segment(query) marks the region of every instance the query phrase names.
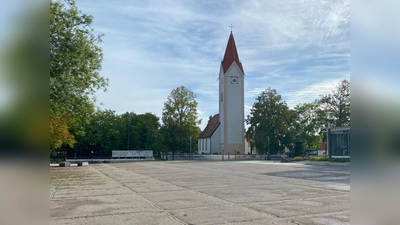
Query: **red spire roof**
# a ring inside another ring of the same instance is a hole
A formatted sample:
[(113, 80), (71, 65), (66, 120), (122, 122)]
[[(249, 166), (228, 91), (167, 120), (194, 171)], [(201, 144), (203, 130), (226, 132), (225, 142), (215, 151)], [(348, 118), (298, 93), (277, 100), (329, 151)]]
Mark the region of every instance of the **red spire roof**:
[(229, 37), (226, 49), (223, 60), (221, 63), (224, 71), (225, 73), (234, 61), (235, 61), (239, 67), (242, 72), (244, 73), (244, 71), (241, 63), (239, 59), (238, 53), (236, 47), (234, 39), (232, 32), (231, 33)]

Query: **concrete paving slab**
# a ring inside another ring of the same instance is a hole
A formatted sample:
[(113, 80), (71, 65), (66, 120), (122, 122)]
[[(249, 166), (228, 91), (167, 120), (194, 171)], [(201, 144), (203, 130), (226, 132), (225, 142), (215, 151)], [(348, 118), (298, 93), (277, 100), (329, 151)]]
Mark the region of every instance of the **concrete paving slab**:
[(335, 213), (322, 215), (318, 215), (310, 217), (296, 218), (292, 218), (291, 221), (294, 221), (299, 224), (310, 225), (350, 225), (350, 211), (345, 211), (347, 212), (339, 213)]
[(119, 188), (115, 188), (95, 189), (84, 189), (80, 190), (74, 189), (63, 189), (57, 190), (53, 198), (55, 199), (62, 198), (71, 198), (80, 197), (93, 196), (97, 196), (110, 195), (111, 192), (113, 195), (130, 194), (131, 192), (128, 188), (124, 187), (117, 187)]
[(347, 210), (350, 208), (349, 195), (342, 196), (338, 196), (323, 198), (304, 199), (298, 200), (283, 201), (277, 202), (255, 203), (245, 205), (253, 209), (271, 214), (277, 217), (283, 218), (308, 215), (328, 213), (339, 212)]
[(65, 218), (90, 216), (116, 214), (136, 212), (155, 212), (160, 211), (152, 206), (141, 198), (133, 193), (121, 195), (107, 195), (101, 196), (81, 197), (50, 202), (50, 218), (60, 218), (65, 217)]
[(104, 183), (100, 185), (92, 185), (86, 184), (76, 185), (60, 186), (56, 189), (61, 190), (93, 190), (108, 189), (112, 189), (124, 187), (119, 183)]
[(70, 219), (62, 219), (58, 220), (54, 219), (50, 219), (50, 225), (95, 225), (93, 224), (100, 225), (107, 225), (116, 224), (120, 225), (124, 224), (135, 225), (161, 225), (159, 224), (166, 225), (181, 225), (182, 223), (170, 217), (164, 213), (129, 213), (125, 214), (121, 214), (101, 216), (85, 217), (76, 218)]
[(241, 161), (218, 162), (185, 161), (177, 162), (176, 161), (137, 162), (108, 164), (92, 164), (88, 167), (74, 167), (50, 168), (50, 196), (55, 195), (50, 201), (50, 224), (279, 224), (349, 224), (350, 197), (350, 169), (345, 167), (313, 166), (309, 165), (274, 163), (262, 161), (249, 163)]
[(164, 192), (169, 191), (167, 192), (176, 191), (186, 191), (187, 189), (174, 185), (170, 184), (162, 185), (142, 185), (138, 186), (138, 185), (131, 186), (128, 184), (125, 185), (130, 188), (132, 190), (139, 193), (161, 192)]
[(269, 201), (286, 200), (308, 198), (316, 197), (321, 196), (334, 196), (338, 194), (335, 192), (329, 192), (319, 189), (307, 187), (288, 184), (272, 184), (268, 185), (260, 186), (244, 187), (246, 188), (240, 187), (225, 188), (213, 189), (200, 189), (199, 191), (203, 193), (223, 199), (235, 203), (243, 203), (262, 202)]
[(126, 186), (130, 187), (141, 186), (165, 186), (169, 184), (168, 182), (160, 181), (152, 178), (148, 178), (143, 180), (139, 180), (133, 181), (134, 180), (129, 180), (125, 182), (126, 181), (122, 181), (120, 182)]
[(209, 207), (205, 207), (185, 209), (172, 210), (171, 213), (172, 214), (185, 222), (189, 224), (221, 224), (225, 223), (246, 222), (244, 221), (250, 222), (261, 219), (273, 219), (273, 217), (267, 214), (263, 213), (259, 213), (239, 206), (230, 205), (223, 205), (225, 206)]
[(142, 195), (159, 206), (164, 209), (177, 209), (182, 208), (199, 207), (208, 206), (223, 205), (228, 203), (224, 201), (214, 198), (210, 196), (199, 193), (194, 192), (185, 190), (186, 191), (175, 191), (171, 192), (167, 191), (163, 192), (155, 192), (143, 193)]

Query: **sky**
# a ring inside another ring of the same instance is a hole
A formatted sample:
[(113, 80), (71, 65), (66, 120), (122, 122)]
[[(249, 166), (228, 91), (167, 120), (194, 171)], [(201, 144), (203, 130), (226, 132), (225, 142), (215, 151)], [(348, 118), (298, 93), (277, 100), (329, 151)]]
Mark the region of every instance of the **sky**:
[(228, 1), (146, 0), (142, 1), (120, 0), (111, 1), (107, 0), (77, 0), (77, 5), (80, 10), (94, 17), (93, 27), (96, 34), (104, 34), (103, 41), (100, 45), (104, 54), (101, 75), (110, 79), (110, 84), (106, 92), (97, 92), (97, 106), (102, 109), (110, 109), (119, 114), (129, 111), (139, 113), (151, 112), (161, 118), (163, 105), (171, 91), (176, 87), (183, 86), (193, 91), (197, 97), (199, 118), (203, 120), (199, 128), (204, 129), (210, 115), (218, 114), (218, 77), (220, 66), (231, 30), (229, 26), (233, 24), (233, 33), (239, 55), (245, 74), (245, 116), (249, 114), (251, 107), (260, 93), (270, 87), (277, 90), (289, 107), (293, 108), (298, 104), (312, 102), (322, 94), (331, 93), (341, 80), (350, 78), (350, 0), (320, 1), (284, 1), (280, 0), (260, 1), (251, 0), (243, 1)]

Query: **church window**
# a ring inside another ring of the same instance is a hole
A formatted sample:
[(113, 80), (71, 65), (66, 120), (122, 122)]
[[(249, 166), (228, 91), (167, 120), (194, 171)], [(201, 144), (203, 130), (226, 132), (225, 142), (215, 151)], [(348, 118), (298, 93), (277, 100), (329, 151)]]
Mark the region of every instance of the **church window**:
[(221, 100), (219, 101), (223, 102), (223, 93), (221, 93)]
[(205, 142), (206, 147), (205, 145), (205, 150), (207, 150), (208, 144), (208, 139), (206, 139), (206, 144)]

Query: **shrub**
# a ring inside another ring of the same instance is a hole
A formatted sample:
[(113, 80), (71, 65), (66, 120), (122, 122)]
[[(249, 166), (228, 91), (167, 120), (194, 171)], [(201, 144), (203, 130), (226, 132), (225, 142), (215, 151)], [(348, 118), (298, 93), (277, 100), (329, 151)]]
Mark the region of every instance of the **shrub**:
[(350, 158), (330, 158), (329, 161), (332, 162), (344, 162), (342, 163), (346, 162), (350, 162)]
[(312, 161), (321, 161), (338, 162), (350, 162), (350, 158), (329, 158), (326, 156), (313, 156), (315, 157), (310, 157), (309, 160)]
[(301, 156), (297, 156), (293, 158), (293, 161), (302, 161), (306, 159)]
[(322, 156), (315, 156), (309, 157), (309, 160), (312, 161), (327, 161), (327, 159), (328, 159), (326, 155)]

